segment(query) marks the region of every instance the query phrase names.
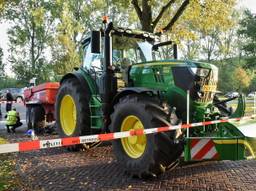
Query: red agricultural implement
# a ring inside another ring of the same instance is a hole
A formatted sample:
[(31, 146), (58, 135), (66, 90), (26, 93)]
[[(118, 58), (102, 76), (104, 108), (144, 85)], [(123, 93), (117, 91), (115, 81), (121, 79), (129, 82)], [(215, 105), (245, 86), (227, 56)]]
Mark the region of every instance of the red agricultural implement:
[(48, 83), (40, 84), (40, 85), (29, 88), (24, 91), (24, 95), (26, 108), (26, 121), (29, 129), (33, 129), (37, 132), (39, 132), (41, 128), (45, 128), (45, 122), (50, 122), (54, 121), (54, 108), (55, 98), (59, 87), (59, 83), (57, 82), (46, 82)]

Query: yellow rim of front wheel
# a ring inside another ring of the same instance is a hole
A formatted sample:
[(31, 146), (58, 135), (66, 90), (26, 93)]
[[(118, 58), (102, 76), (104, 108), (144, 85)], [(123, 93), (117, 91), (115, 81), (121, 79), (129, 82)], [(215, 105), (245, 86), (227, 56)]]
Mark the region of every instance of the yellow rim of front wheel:
[(60, 120), (62, 128), (65, 134), (68, 136), (72, 135), (74, 133), (76, 126), (76, 117), (77, 115), (75, 102), (73, 98), (69, 95), (65, 95), (61, 101), (60, 110)]
[[(121, 139), (122, 146), (125, 152), (132, 158), (138, 158), (142, 156), (145, 150), (147, 142), (146, 135), (140, 135), (138, 136), (133, 136)], [(135, 130), (144, 129), (144, 127), (142, 123), (139, 118), (133, 115), (128, 115), (123, 121), (121, 125), (121, 132), (124, 131)]]

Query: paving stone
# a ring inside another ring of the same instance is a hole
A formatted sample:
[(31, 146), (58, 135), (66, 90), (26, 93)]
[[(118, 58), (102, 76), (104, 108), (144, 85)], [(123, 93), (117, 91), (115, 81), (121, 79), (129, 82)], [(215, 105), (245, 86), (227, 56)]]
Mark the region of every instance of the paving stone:
[[(160, 177), (155, 179), (147, 181), (129, 177), (117, 163), (113, 155), (111, 146), (105, 146), (92, 149), (82, 152), (69, 152), (64, 148), (58, 148), (15, 154), (17, 162), (17, 170), (24, 182), (26, 182), (28, 190), (42, 190), (46, 191), (59, 190), (63, 191), (76, 190), (116, 190), (114, 191), (123, 190), (131, 191), (144, 190), (148, 190), (152, 191), (161, 190), (199, 191), (203, 190), (212, 191), (224, 190), (228, 191), (239, 190), (256, 190), (256, 160), (232, 161), (215, 161), (199, 162), (191, 164), (186, 164), (164, 174)], [(12, 142), (30, 139), (21, 135), (7, 136), (10, 142)], [(53, 137), (49, 135), (47, 138)]]

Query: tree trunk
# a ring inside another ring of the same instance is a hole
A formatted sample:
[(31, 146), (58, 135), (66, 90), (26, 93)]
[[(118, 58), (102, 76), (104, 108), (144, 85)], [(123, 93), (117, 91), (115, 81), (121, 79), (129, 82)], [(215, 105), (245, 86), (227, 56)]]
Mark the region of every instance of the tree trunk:
[(143, 0), (142, 3), (142, 18), (141, 20), (142, 30), (150, 32), (154, 32), (154, 30), (152, 22), (152, 9), (150, 4), (149, 6), (149, 0)]
[(32, 22), (32, 27), (31, 31), (32, 29), (31, 42), (31, 52), (30, 50), (31, 54), (31, 62), (32, 70), (32, 74), (35, 74), (35, 24), (36, 23)]

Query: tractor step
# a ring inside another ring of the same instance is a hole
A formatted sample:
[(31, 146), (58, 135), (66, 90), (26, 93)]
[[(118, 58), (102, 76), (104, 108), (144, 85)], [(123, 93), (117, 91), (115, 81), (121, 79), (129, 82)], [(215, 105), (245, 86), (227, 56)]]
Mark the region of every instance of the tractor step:
[(102, 118), (102, 115), (97, 115), (95, 116), (91, 116), (91, 118)]

